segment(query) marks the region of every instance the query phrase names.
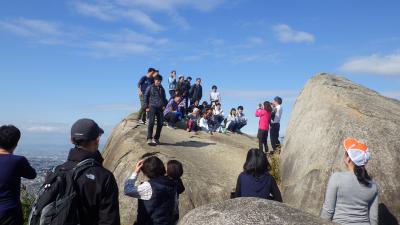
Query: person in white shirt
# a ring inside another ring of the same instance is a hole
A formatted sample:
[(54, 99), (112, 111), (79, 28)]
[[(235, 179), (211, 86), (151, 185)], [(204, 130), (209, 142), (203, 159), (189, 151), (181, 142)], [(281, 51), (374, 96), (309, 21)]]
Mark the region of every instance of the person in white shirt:
[(226, 120), (226, 123), (225, 128), (230, 131), (233, 132), (235, 131), (237, 124), (237, 116), (236, 109), (234, 108), (232, 108), (229, 115), (228, 116)]
[(217, 102), (213, 109), (213, 115), (215, 119), (218, 123), (219, 124), (221, 124), (224, 119), (224, 113), (221, 107), (221, 105), (218, 101), (218, 104)]
[(202, 115), (202, 117), (199, 121), (199, 127), (200, 127), (202, 131), (204, 131), (208, 133), (211, 133), (211, 131), (209, 127), (208, 122), (207, 114), (205, 111)]
[(212, 88), (212, 90), (210, 94), (210, 98), (211, 106), (213, 106), (217, 103), (219, 102), (220, 104), (221, 100), (221, 97), (219, 92), (217, 91), (218, 89), (216, 85), (213, 85)]
[(273, 150), (272, 154), (275, 150), (280, 150), (281, 146), (281, 144), (279, 140), (280, 122), (282, 115), (283, 110), (281, 105), (282, 103), (282, 99), (283, 98), (276, 96), (272, 102), (272, 104), (274, 108), (274, 110), (271, 117), (272, 121), (271, 120), (270, 137), (271, 143)]

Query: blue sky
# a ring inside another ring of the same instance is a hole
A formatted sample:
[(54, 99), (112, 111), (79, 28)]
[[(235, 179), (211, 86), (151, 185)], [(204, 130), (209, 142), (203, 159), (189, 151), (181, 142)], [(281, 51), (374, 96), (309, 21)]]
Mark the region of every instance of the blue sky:
[(227, 113), (231, 107), (244, 106), (250, 120), (245, 132), (256, 133), (258, 120), (252, 116), (259, 101), (270, 100), (277, 94), (284, 98), (283, 131), (287, 125), (292, 106), (298, 93), (309, 78), (319, 72), (328, 72), (338, 74), (393, 98), (400, 98), (400, 1), (388, 1), (334, 0), (277, 1), (213, 0), (194, 1), (186, 0), (165, 0), (53, 1), (49, 0), (37, 1), (14, 0), (0, 3), (0, 66), (2, 106), (0, 113), (0, 123), (17, 124), (24, 132), (23, 144), (49, 143), (54, 144), (67, 143), (69, 126), (77, 119), (83, 117), (93, 118), (109, 132), (124, 116), (137, 109), (139, 101), (136, 92), (136, 82), (149, 66), (158, 68), (166, 78), (173, 69), (180, 74), (203, 78), (203, 86), (207, 96), (211, 85), (216, 84), (222, 93), (223, 107)]

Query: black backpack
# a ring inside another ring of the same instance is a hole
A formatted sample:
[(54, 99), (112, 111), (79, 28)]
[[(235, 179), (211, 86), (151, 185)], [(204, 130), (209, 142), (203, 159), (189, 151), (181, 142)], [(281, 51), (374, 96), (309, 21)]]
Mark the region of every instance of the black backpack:
[(44, 183), (41, 187), (29, 217), (29, 225), (76, 225), (80, 223), (78, 214), (77, 205), (76, 179), (88, 168), (100, 165), (93, 159), (85, 159), (71, 169), (68, 169), (62, 166), (56, 167), (47, 175)]

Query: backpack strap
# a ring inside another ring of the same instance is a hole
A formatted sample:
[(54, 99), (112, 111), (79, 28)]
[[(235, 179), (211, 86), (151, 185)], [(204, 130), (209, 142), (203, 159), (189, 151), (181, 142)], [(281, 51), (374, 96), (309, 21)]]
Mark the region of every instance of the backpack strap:
[(82, 172), (91, 167), (97, 166), (101, 166), (100, 165), (95, 159), (89, 158), (80, 162), (72, 169), (73, 177), (73, 181), (75, 182)]

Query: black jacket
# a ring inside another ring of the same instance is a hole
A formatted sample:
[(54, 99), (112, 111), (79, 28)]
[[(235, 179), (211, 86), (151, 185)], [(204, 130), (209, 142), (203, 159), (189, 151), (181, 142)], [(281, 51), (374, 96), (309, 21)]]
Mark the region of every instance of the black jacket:
[(191, 87), (190, 92), (190, 97), (193, 102), (197, 100), (200, 101), (202, 97), (202, 87), (201, 85), (197, 85), (195, 84)]
[(95, 159), (99, 164), (99, 165), (88, 168), (77, 178), (77, 190), (79, 197), (79, 205), (78, 210), (79, 212), (81, 225), (120, 225), (118, 191), (118, 187), (115, 179), (112, 173), (103, 167), (101, 166), (103, 159), (99, 152), (94, 153), (78, 148), (74, 148), (70, 150), (68, 157), (68, 161), (61, 166), (72, 169), (79, 162), (89, 158)]
[(166, 95), (165, 90), (161, 85), (158, 87), (153, 84), (147, 88), (144, 97), (144, 107), (147, 108), (152, 107), (161, 108), (166, 106), (168, 102), (166, 98)]
[(152, 195), (150, 200), (138, 200), (138, 209), (137, 220), (135, 225), (173, 225), (174, 221), (175, 200), (177, 192), (178, 185), (177, 181), (171, 179), (166, 176), (148, 180), (152, 188)]

